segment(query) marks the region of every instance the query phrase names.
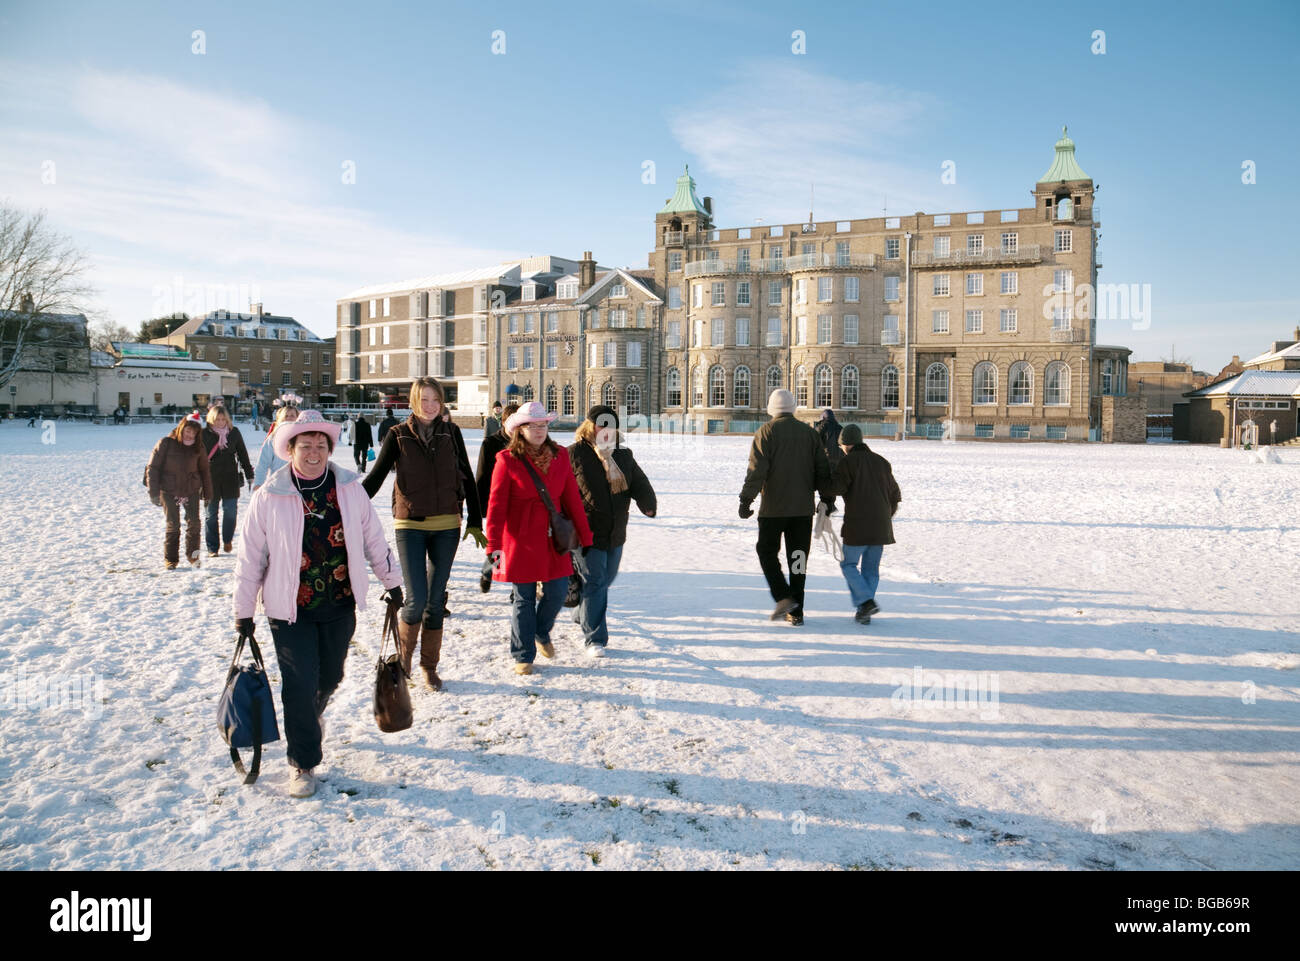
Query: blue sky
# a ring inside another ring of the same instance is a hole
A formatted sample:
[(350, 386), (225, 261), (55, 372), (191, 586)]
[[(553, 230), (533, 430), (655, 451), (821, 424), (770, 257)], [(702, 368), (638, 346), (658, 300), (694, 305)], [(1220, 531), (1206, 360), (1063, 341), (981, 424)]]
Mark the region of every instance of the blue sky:
[[(818, 219), (1025, 206), (1066, 122), (1081, 166), (1100, 185), (1102, 282), (1151, 285), (1151, 325), (1103, 320), (1098, 340), (1133, 347), (1135, 361), (1177, 354), (1215, 372), (1235, 354), (1253, 356), (1300, 324), (1291, 215), (1300, 197), (1296, 185), (1299, 4), (1094, 4), (1060, 17), (1046, 4), (821, 5), (710, 3), (601, 4), (89, 3), (9, 1), (0, 13), (0, 194), (23, 207), (42, 208), (90, 254), (102, 313), (133, 327), (158, 307), (249, 293), (325, 335), (333, 332), (333, 301), (353, 288), (534, 253), (576, 257), (589, 248), (604, 265), (645, 266), (657, 211), (685, 162), (713, 203), (720, 227), (803, 220), (813, 181)], [(956, 183), (941, 183), (944, 161), (955, 163)], [(1256, 183), (1242, 184), (1244, 161), (1253, 161)], [(643, 183), (643, 162), (654, 162), (656, 183)], [(1105, 31), (1105, 53), (1094, 53), (1094, 30)], [(204, 31), (205, 53), (193, 53), (195, 30)], [(504, 53), (493, 53), (494, 31), (504, 31)], [(803, 31), (805, 53), (793, 53), (794, 31)], [(355, 164), (355, 183), (342, 182), (346, 163)]]

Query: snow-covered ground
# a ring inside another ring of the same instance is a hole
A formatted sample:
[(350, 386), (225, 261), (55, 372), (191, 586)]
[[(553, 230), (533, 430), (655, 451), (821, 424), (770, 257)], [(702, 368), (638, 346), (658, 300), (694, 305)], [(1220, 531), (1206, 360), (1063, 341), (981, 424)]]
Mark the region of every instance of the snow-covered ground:
[[(506, 591), (477, 591), (478, 554), (464, 542), (453, 574), (440, 695), (415, 692), (416, 727), (394, 736), (378, 732), (369, 707), (381, 612), (376, 601), (361, 616), (345, 682), (329, 708), (323, 791), (307, 802), (286, 798), (283, 741), (270, 747), (262, 780), (241, 787), (215, 727), (214, 710), (234, 641), (230, 603), (233, 557), (206, 558), (202, 570), (162, 570), (162, 512), (149, 505), (139, 477), (162, 427), (58, 425), (52, 438), (17, 421), (0, 426), (0, 773), (0, 868), (808, 868), (1295, 868), (1300, 862), (1300, 694), (1297, 690), (1300, 450), (1282, 451), (1280, 464), (1250, 464), (1243, 453), (1204, 447), (882, 443), (904, 494), (878, 597), (883, 613), (859, 627), (835, 562), (814, 546), (804, 628), (768, 622), (771, 604), (753, 552), (757, 524), (735, 516), (748, 439), (698, 438), (631, 442), (661, 498), (657, 520), (634, 513), (621, 575), (611, 595), (612, 656), (591, 664), (565, 611), (555, 638), (558, 658), (517, 679), (507, 653)], [(41, 691), (94, 674), (103, 688), (60, 708), (32, 704)], [(391, 533), (388, 489), (374, 500)], [(972, 683), (981, 703), (955, 704)]]

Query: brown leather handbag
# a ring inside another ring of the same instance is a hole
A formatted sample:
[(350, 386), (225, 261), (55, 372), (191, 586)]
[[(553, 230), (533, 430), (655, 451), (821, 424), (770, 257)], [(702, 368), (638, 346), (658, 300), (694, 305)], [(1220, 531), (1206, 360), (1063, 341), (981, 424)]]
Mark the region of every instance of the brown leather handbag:
[[(411, 727), (413, 723), (413, 714), (406, 672), (402, 666), (397, 628), (397, 609), (389, 604), (384, 622), (380, 656), (377, 663), (373, 702), (376, 721), (380, 730), (386, 733), (400, 732)], [(395, 652), (385, 657), (384, 652), (391, 637)]]

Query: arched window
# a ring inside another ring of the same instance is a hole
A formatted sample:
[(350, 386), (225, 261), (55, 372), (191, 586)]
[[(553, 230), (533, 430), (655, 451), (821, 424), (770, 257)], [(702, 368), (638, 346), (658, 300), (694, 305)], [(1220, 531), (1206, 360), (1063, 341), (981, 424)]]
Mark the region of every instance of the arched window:
[(534, 389), (532, 384), (527, 384), (523, 387), (522, 398), (522, 403), (528, 403), (534, 400)]
[(714, 366), (709, 373), (709, 407), (726, 407), (725, 386), (725, 370), (720, 366)]
[(733, 376), (734, 407), (747, 409), (750, 405), (750, 369), (745, 366), (740, 366), (735, 369)]
[(547, 386), (546, 391), (546, 407), (549, 412), (558, 411), (558, 391), (556, 385), (552, 384)]
[(853, 365), (847, 365), (841, 371), (841, 408), (846, 409), (857, 409), (859, 405), (859, 372), (857, 367)]
[(766, 386), (765, 401), (770, 398), (771, 393), (782, 386), (782, 372), (780, 366), (770, 366), (766, 373)]
[(670, 367), (667, 372), (667, 381), (666, 390), (668, 407), (682, 407), (682, 392), (681, 375), (678, 367)]
[(881, 380), (881, 409), (886, 410), (897, 410), (899, 406), (899, 381), (900, 377), (899, 368), (894, 365), (887, 365), (882, 369)]
[(700, 365), (696, 365), (692, 370), (691, 379), (691, 403), (692, 407), (703, 407), (705, 396), (704, 381), (704, 373), (703, 369)]
[(1008, 383), (1008, 403), (1012, 405), (1030, 405), (1033, 401), (1033, 376), (1032, 367), (1026, 362), (1017, 362), (1010, 368)]
[(604, 385), (603, 396), (603, 401), (604, 405), (616, 409), (617, 405), (617, 390), (612, 382), (608, 382)]
[(1048, 364), (1045, 374), (1044, 399), (1044, 404), (1051, 406), (1068, 406), (1070, 402), (1070, 367), (1062, 361), (1056, 361)]
[(807, 371), (805, 367), (801, 365), (795, 370), (796, 400), (797, 407), (807, 407), (809, 398), (809, 387)]
[(572, 385), (566, 385), (563, 390), (563, 414), (566, 418), (576, 416), (575, 407), (575, 392)]
[(630, 415), (640, 414), (641, 389), (638, 384), (632, 383), (627, 386), (626, 391), (626, 413)]
[(942, 405), (946, 406), (949, 402), (949, 371), (944, 363), (933, 363), (926, 369), (926, 405)]
[(814, 372), (814, 406), (821, 408), (833, 407), (832, 372), (830, 366), (825, 363), (817, 367)]
[(990, 362), (983, 362), (975, 366), (973, 377), (973, 392), (972, 403), (976, 405), (991, 405), (997, 403), (997, 368)]

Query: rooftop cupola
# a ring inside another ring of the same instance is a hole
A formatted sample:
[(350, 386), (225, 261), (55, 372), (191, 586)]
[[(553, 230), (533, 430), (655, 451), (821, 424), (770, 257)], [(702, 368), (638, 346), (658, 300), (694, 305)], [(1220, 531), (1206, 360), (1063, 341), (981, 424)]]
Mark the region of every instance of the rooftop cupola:
[(1063, 125), (1061, 138), (1055, 143), (1055, 159), (1048, 171), (1039, 179), (1038, 183), (1054, 183), (1064, 181), (1077, 181), (1091, 179), (1082, 171), (1075, 158), (1075, 143), (1068, 135), (1067, 127)]

